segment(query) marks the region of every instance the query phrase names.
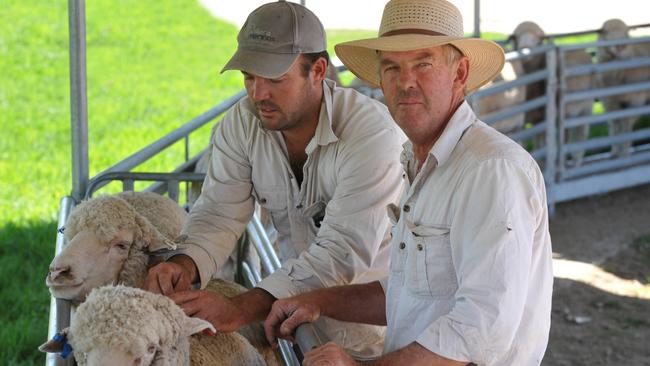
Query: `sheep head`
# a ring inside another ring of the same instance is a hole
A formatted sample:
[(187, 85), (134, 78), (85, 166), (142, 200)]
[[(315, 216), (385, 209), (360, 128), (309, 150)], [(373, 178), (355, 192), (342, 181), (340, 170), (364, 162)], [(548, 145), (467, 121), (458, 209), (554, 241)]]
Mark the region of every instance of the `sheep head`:
[[(159, 249), (165, 246), (175, 236), (170, 233), (163, 234), (149, 219), (135, 209), (133, 205), (127, 201), (129, 194), (121, 194), (114, 196), (98, 197), (81, 203), (71, 213), (67, 221), (64, 233), (68, 243), (60, 254), (55, 257), (50, 265), (46, 283), (54, 297), (71, 300), (75, 303), (80, 303), (92, 289), (103, 285), (120, 283), (131, 286), (141, 287), (149, 264), (149, 252)], [(183, 219), (177, 219), (173, 229), (178, 235)], [(143, 198), (144, 194), (129, 193), (135, 197)], [(170, 200), (177, 210), (183, 210)], [(152, 194), (146, 194), (144, 198), (151, 198)], [(169, 200), (161, 196), (154, 199)], [(158, 204), (160, 211), (164, 208)], [(148, 216), (153, 216), (151, 211)]]
[(545, 36), (544, 32), (539, 25), (530, 21), (526, 21), (519, 24), (515, 29), (511, 37), (514, 39), (516, 49), (531, 48), (541, 45), (543, 43)]
[[(160, 366), (189, 365), (189, 347), (188, 336), (204, 330), (216, 331), (210, 323), (201, 319), (188, 317), (172, 300), (164, 296), (125, 286), (105, 286), (92, 291), (85, 302), (79, 306), (71, 325), (67, 332), (67, 338), (79, 365), (96, 366), (121, 365), (145, 366), (150, 365)], [(53, 351), (44, 347), (41, 350)]]
[[(610, 19), (604, 22), (599, 33), (599, 40), (607, 40), (624, 39), (629, 37), (629, 29), (626, 23), (619, 19)], [(607, 47), (599, 48), (599, 57), (604, 61), (627, 58), (631, 56), (629, 53), (632, 48), (628, 45), (613, 45)]]

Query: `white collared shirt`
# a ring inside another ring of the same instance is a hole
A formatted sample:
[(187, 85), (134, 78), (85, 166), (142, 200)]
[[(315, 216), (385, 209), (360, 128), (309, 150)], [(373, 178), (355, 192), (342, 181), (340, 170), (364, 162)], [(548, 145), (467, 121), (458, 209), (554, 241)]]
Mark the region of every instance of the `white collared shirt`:
[[(350, 89), (335, 87), (332, 81), (323, 82), (324, 93), (316, 134), (306, 147), (307, 159), (303, 169), (303, 180), (300, 187), (294, 177), (287, 157), (286, 146), (280, 132), (264, 130), (248, 97), (238, 102), (217, 126), (214, 134), (212, 158), (201, 195), (192, 210), (183, 231), (187, 237), (180, 250), (191, 257), (197, 265), (203, 287), (229, 256), (253, 213), (255, 201), (267, 209), (277, 230), (283, 267), (257, 285), (278, 298), (285, 298), (314, 289), (346, 284), (371, 282), (386, 276), (390, 254), (390, 223), (386, 214), (386, 205), (397, 202), (403, 190), (405, 180), (399, 158), (402, 144), (406, 138), (393, 121), (384, 105)], [(346, 331), (333, 320), (321, 326), (329, 337), (348, 349), (360, 351), (356, 356), (375, 356), (381, 353), (384, 328), (355, 326)], [(366, 337), (360, 328), (372, 329), (373, 336)]]
[[(387, 281), (382, 281), (386, 297), (388, 327), (385, 344), (385, 354), (416, 342), (435, 353), (454, 360), (473, 362), (479, 365), (539, 365), (547, 346), (550, 323), (552, 287), (552, 257), (544, 180), (537, 164), (527, 152), (514, 142), (477, 119), (465, 101), (458, 109), (433, 147), (417, 175), (409, 174), (409, 186), (398, 207), (393, 206), (388, 213), (397, 223), (393, 230), (390, 273)], [(408, 141), (401, 156), (405, 171), (414, 173), (417, 162)]]

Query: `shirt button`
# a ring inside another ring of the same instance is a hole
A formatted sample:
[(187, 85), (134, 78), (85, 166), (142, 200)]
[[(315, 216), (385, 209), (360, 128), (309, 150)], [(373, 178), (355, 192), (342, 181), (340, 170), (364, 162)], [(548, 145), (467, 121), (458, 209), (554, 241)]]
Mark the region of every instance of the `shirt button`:
[(403, 210), (405, 212), (409, 212), (410, 210), (410, 206), (408, 205), (404, 205)]
[(289, 177), (292, 181), (294, 178), (292, 174), (289, 174)]
[(399, 244), (399, 249), (404, 249), (406, 245), (404, 244), (406, 243), (402, 242)]
[(422, 251), (423, 249), (423, 248), (422, 244), (417, 244), (416, 248), (417, 248), (418, 251)]
[(260, 200), (260, 204), (266, 204), (267, 200), (265, 198), (261, 198)]

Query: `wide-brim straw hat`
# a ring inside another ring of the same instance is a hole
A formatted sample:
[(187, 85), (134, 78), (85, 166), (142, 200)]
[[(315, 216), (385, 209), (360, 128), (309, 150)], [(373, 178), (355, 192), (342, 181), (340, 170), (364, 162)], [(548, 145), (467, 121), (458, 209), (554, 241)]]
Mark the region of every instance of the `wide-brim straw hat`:
[(505, 61), (503, 49), (495, 42), (474, 38), (464, 38), (462, 17), (458, 9), (452, 4), (444, 0), (391, 0), (385, 6), (377, 38), (365, 39), (341, 43), (335, 46), (336, 54), (348, 69), (358, 77), (376, 87), (380, 84), (378, 51), (403, 52), (451, 44), (469, 58), (469, 76), (466, 89), (468, 93), (473, 91), (490, 81), (501, 71)]

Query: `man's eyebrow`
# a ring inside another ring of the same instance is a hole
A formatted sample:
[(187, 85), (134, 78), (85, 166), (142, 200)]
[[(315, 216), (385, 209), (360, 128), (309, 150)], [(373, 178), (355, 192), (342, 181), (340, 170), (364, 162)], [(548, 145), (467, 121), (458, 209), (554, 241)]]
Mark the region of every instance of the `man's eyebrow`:
[[(415, 56), (414, 61), (421, 61), (435, 58), (433, 53), (425, 51), (421, 52)], [(379, 56), (380, 60), (380, 66), (384, 66), (396, 63), (395, 61), (391, 59), (386, 57), (382, 57), (381, 52)]]

